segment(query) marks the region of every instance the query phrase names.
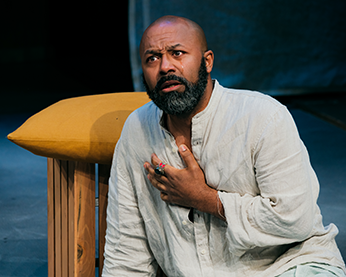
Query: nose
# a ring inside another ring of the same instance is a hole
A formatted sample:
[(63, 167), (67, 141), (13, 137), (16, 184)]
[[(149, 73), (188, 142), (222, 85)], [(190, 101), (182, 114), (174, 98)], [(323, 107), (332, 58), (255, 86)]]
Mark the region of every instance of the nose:
[(174, 67), (173, 61), (171, 58), (166, 55), (162, 55), (160, 67), (160, 74), (163, 75), (167, 75), (169, 73), (174, 73), (176, 70), (175, 65)]

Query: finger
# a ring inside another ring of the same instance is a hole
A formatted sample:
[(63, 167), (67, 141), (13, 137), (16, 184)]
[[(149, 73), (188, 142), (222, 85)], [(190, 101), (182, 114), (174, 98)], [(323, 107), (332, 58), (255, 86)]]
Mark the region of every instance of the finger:
[(172, 167), (169, 165), (164, 163), (159, 159), (155, 153), (154, 152), (151, 156), (151, 160), (153, 168), (155, 168), (162, 163), (164, 165), (164, 169), (165, 175), (156, 174), (155, 172), (155, 174), (158, 176), (159, 180), (163, 180), (163, 181), (165, 180), (161, 178), (165, 176), (166, 175), (167, 177), (167, 173), (169, 173)]
[(153, 186), (162, 193), (166, 195), (167, 195), (167, 187), (156, 179), (154, 175), (148, 174), (147, 177)]
[(169, 197), (166, 193), (162, 192), (160, 194), (161, 199), (166, 202), (169, 202)]
[(159, 175), (155, 173), (155, 169), (150, 163), (146, 162), (144, 163), (144, 167), (148, 173), (156, 177), (159, 177), (163, 175)]
[(155, 167), (161, 163), (162, 162), (157, 156), (154, 152), (151, 156), (151, 162), (154, 167)]
[(187, 168), (192, 167), (199, 166), (197, 162), (192, 153), (186, 145), (183, 144), (179, 146), (179, 152), (181, 156), (184, 161)]
[(144, 163), (144, 167), (148, 173), (147, 177), (152, 184), (158, 189), (161, 191), (163, 190), (161, 187), (161, 189), (156, 186), (157, 183), (161, 183), (164, 186), (167, 182), (167, 178), (164, 176), (156, 174), (154, 169), (150, 163), (146, 162)]
[(149, 162), (145, 162), (143, 166), (144, 166), (145, 169), (148, 173), (150, 170), (150, 168), (152, 168), (151, 164)]
[(164, 186), (167, 187), (169, 183), (167, 177), (163, 175), (158, 175), (160, 174), (155, 173), (154, 169), (150, 166), (147, 177), (149, 180), (157, 189), (162, 190), (164, 189), (158, 188), (156, 184), (159, 183)]

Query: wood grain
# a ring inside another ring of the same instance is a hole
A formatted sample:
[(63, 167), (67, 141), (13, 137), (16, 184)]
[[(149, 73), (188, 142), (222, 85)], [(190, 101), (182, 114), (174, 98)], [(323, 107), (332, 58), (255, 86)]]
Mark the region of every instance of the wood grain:
[(99, 222), (98, 220), (99, 227), (98, 225), (99, 231), (99, 276), (101, 277), (102, 273), (104, 260), (104, 255), (103, 257), (105, 243), (106, 227), (106, 215), (108, 200), (108, 183), (110, 174), (110, 170), (111, 166), (109, 165), (103, 165), (99, 164), (99, 178), (98, 191), (99, 207), (98, 212), (99, 210)]
[(95, 165), (87, 163), (77, 162), (76, 165), (74, 178), (75, 194), (75, 217), (76, 221), (75, 232), (75, 245), (76, 249), (75, 270), (75, 276), (79, 276), (88, 277), (95, 276)]

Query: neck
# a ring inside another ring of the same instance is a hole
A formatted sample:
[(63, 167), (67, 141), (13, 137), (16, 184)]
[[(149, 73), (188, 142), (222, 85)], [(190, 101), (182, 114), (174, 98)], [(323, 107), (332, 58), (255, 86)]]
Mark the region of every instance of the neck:
[(191, 151), (191, 129), (192, 119), (195, 115), (204, 110), (207, 106), (210, 100), (212, 93), (214, 84), (209, 74), (207, 86), (205, 91), (201, 99), (198, 104), (192, 112), (184, 117), (171, 115), (167, 115), (166, 120), (167, 128), (174, 137), (178, 146), (183, 143), (187, 145)]

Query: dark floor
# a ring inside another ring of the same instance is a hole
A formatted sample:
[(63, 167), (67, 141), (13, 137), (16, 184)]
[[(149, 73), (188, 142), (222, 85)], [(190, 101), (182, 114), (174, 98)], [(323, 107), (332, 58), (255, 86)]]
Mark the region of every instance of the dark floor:
[(7, 133), (12, 131), (20, 125), (30, 114), (17, 114), (12, 116), (0, 115), (0, 276), (4, 277), (11, 276), (47, 276), (47, 199), (46, 176), (46, 159), (42, 157), (38, 157), (8, 141), (6, 138)]
[[(31, 114), (15, 114), (0, 114), (0, 277), (15, 276), (33, 276), (38, 277), (47, 276), (47, 216), (46, 201), (47, 197), (46, 180), (46, 159), (36, 156), (8, 141), (5, 136), (21, 125)], [(319, 178), (321, 186), (319, 201), (323, 216), (325, 225), (333, 222), (339, 227), (340, 233), (337, 237), (337, 242), (344, 257), (346, 256), (346, 219), (345, 215), (346, 205), (346, 131), (342, 129), (346, 125), (345, 106), (342, 102), (346, 97), (342, 96), (336, 100), (329, 98), (322, 99), (318, 98), (303, 98), (298, 101), (294, 99), (282, 99), (288, 105), (294, 117), (302, 139), (307, 147), (310, 154), (311, 162)]]

